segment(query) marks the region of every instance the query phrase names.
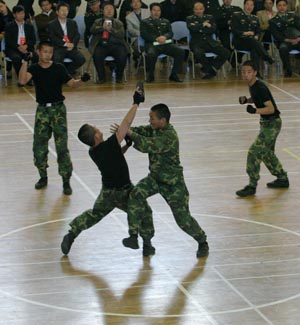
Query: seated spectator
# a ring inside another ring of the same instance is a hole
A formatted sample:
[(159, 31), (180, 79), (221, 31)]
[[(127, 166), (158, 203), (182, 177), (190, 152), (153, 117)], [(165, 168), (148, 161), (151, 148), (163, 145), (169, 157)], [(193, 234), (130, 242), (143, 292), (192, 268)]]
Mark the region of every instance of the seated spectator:
[(160, 18), (161, 14), (161, 8), (159, 3), (150, 3), (150, 17), (141, 21), (140, 30), (141, 36), (145, 41), (146, 65), (147, 72), (148, 74), (146, 82), (154, 82), (154, 76), (155, 66), (157, 58), (160, 54), (165, 54), (169, 56), (173, 57), (174, 61), (171, 73), (169, 77), (169, 81), (182, 82), (178, 76), (182, 69), (182, 65), (184, 60), (185, 54), (184, 50), (171, 43), (172, 41), (173, 34), (170, 22), (164, 18)]
[(244, 0), (244, 8), (242, 12), (234, 13), (232, 20), (233, 43), (234, 47), (240, 50), (250, 51), (251, 59), (256, 65), (258, 71), (257, 75), (261, 78), (261, 74), (259, 72), (260, 60), (261, 58), (271, 64), (275, 61), (270, 57), (260, 41), (259, 40), (260, 29), (259, 28), (259, 22), (257, 17), (251, 14), (253, 10), (254, 6), (254, 0)]
[(125, 38), (125, 34), (122, 22), (114, 17), (115, 11), (114, 5), (106, 4), (103, 10), (103, 18), (97, 19), (94, 23), (91, 29), (92, 36), (89, 50), (93, 58), (94, 64), (98, 74), (98, 83), (103, 83), (106, 81), (105, 70), (105, 57), (110, 56), (114, 56), (116, 67), (116, 83), (123, 83), (123, 75), (129, 51)]
[(12, 12), (15, 20), (9, 23), (8, 24), (5, 29), (5, 53), (12, 61), (13, 66), (18, 76), (22, 64), (22, 60), (30, 57), (35, 63), (37, 60), (37, 56), (34, 52), (34, 48), (36, 41), (35, 34), (33, 26), (29, 23), (25, 22), (25, 11), (23, 6), (18, 5), (13, 7)]
[(270, 25), (270, 29), (276, 41), (277, 45), (283, 65), (284, 73), (285, 77), (292, 77), (292, 69), (290, 59), (289, 51), (296, 49), (296, 50), (300, 50), (300, 17), (293, 12), (287, 12), (287, 0), (277, 0), (276, 4), (277, 10), (277, 15), (269, 21)]
[[(131, 5), (131, 0), (123, 0), (122, 4), (120, 8), (119, 16), (119, 20), (123, 23), (124, 27), (125, 31), (127, 27), (126, 24), (126, 17), (129, 13), (133, 11), (133, 9)], [(148, 9), (148, 7), (143, 1), (142, 3), (142, 7), (140, 8), (147, 9)]]
[(177, 21), (185, 21), (185, 17), (186, 18), (183, 13), (183, 9), (178, 1), (179, 0), (166, 0), (160, 3), (161, 7), (161, 18), (165, 18), (165, 19), (169, 20), (170, 23)]
[[(229, 58), (230, 56), (230, 51), (222, 46), (219, 41), (215, 40), (216, 26), (213, 16), (204, 14), (205, 8), (202, 2), (196, 2), (193, 9), (194, 15), (187, 17), (187, 26), (190, 31), (191, 36), (190, 45), (191, 50), (194, 54), (195, 60), (201, 63), (203, 72), (206, 73), (202, 79), (209, 79), (215, 77), (216, 73)], [(217, 56), (213, 60), (209, 60), (205, 55), (206, 52), (214, 52)]]
[(55, 10), (53, 10), (53, 6), (52, 2), (49, 1), (51, 0), (39, 0), (39, 5), (42, 11), (41, 13), (36, 16), (35, 17), (35, 22), (37, 27), (37, 31), (40, 43), (49, 40), (49, 36), (48, 27), (49, 22), (57, 18), (57, 16)]
[(69, 58), (73, 61), (65, 66), (71, 75), (75, 75), (78, 68), (82, 66), (86, 62), (84, 57), (77, 48), (78, 43), (80, 39), (80, 35), (78, 29), (77, 23), (73, 20), (67, 17), (69, 12), (69, 8), (68, 4), (62, 2), (57, 5), (56, 12), (57, 18), (48, 24), (48, 30), (50, 39), (54, 47), (54, 51), (53, 60), (59, 63), (63, 63), (65, 58)]
[(8, 23), (14, 20), (14, 18), (12, 13), (3, 0), (0, 0), (0, 52), (1, 50), (1, 41), (4, 37), (5, 32), (5, 28)]
[(232, 17), (235, 12), (242, 12), (242, 8), (241, 8), (237, 6), (230, 5), (232, 4), (232, 0), (223, 0), (223, 3), (220, 9), (220, 14), (217, 20), (216, 19), (217, 26), (218, 36), (221, 42), (224, 47), (231, 51), (231, 43), (230, 39), (231, 27), (230, 29)]
[(84, 16), (85, 29), (84, 34), (84, 39), (85, 47), (88, 48), (91, 35), (91, 31), (90, 30), (96, 20), (103, 17), (103, 11), (100, 6), (100, 0), (92, 0), (88, 1), (89, 10), (87, 10)]
[(136, 66), (140, 56), (140, 54), (138, 44), (138, 38), (140, 35), (140, 22), (144, 19), (148, 18), (149, 16), (149, 11), (146, 9), (142, 9), (142, 1), (140, 0), (131, 0), (131, 5), (133, 9), (133, 11), (131, 12), (126, 16), (127, 28), (130, 39), (131, 46), (133, 50), (133, 59), (135, 62)]
[(20, 5), (24, 7), (25, 13), (25, 20), (28, 22), (30, 22), (31, 19), (35, 19), (34, 18), (35, 13), (33, 7), (34, 0), (18, 0), (17, 5)]
[[(264, 3), (264, 8), (266, 9), (258, 11), (256, 14), (259, 20), (260, 30), (261, 30), (260, 39), (261, 42), (266, 42), (270, 43), (272, 42), (271, 37), (271, 33), (269, 27), (269, 20), (274, 17), (276, 13), (273, 9), (274, 4), (274, 0), (265, 0)], [(267, 49), (270, 47), (266, 46), (264, 47)]]

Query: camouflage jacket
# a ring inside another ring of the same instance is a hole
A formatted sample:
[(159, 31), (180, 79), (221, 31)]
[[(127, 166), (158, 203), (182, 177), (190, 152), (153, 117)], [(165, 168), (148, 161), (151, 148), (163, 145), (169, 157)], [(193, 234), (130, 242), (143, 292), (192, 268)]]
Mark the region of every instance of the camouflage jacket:
[(138, 151), (149, 154), (149, 168), (151, 176), (154, 177), (157, 181), (173, 185), (183, 176), (183, 169), (180, 163), (179, 152), (179, 142), (177, 134), (174, 128), (170, 123), (163, 130), (154, 130), (150, 125), (130, 128), (133, 132), (131, 137), (134, 142), (134, 146)]

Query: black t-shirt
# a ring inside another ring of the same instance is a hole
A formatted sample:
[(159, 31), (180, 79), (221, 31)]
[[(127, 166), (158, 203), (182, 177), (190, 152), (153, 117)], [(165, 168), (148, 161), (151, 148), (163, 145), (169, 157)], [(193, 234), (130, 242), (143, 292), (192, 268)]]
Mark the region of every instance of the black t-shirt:
[(52, 103), (62, 101), (66, 98), (62, 95), (62, 85), (68, 82), (72, 78), (67, 71), (63, 64), (53, 62), (49, 68), (45, 68), (41, 67), (38, 63), (33, 64), (28, 67), (28, 71), (32, 76), (34, 82), (36, 93), (36, 101), (41, 104), (46, 103)]
[(259, 79), (256, 80), (256, 81), (249, 89), (251, 97), (252, 98), (254, 103), (257, 108), (263, 108), (265, 107), (264, 103), (267, 101), (271, 101), (274, 107), (274, 113), (266, 115), (261, 115), (261, 118), (267, 120), (271, 118), (278, 117), (279, 117), (280, 113), (275, 102), (273, 97), (270, 91), (263, 81)]
[(121, 147), (119, 143), (115, 134), (114, 134), (107, 139), (107, 140), (92, 148), (89, 151), (90, 156), (97, 166), (101, 173), (102, 177), (102, 182), (105, 187), (110, 188), (119, 188), (126, 185), (131, 183), (130, 179), (128, 166), (124, 156), (121, 150)]

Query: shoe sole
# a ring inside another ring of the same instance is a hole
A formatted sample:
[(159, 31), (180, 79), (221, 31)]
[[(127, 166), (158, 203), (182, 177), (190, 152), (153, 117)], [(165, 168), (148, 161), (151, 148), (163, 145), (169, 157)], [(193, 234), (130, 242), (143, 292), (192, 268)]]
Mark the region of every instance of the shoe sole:
[(128, 248), (135, 249), (139, 249), (139, 245), (138, 243), (134, 244), (128, 243), (127, 244), (126, 239), (124, 239), (122, 240), (123, 246), (124, 246)]

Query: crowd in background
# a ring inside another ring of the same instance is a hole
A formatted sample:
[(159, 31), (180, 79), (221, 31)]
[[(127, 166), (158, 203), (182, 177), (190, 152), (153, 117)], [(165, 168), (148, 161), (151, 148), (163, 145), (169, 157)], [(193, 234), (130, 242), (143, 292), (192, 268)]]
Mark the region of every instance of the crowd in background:
[[(11, 78), (11, 66), (18, 74), (23, 60), (29, 56), (32, 62), (36, 62), (37, 58), (35, 51), (36, 44), (41, 41), (50, 41), (54, 46), (54, 61), (65, 64), (70, 74), (74, 76), (86, 61), (78, 46), (81, 32), (84, 36), (84, 45), (91, 53), (98, 76), (98, 83), (106, 83), (105, 68), (105, 56), (112, 55), (115, 59), (116, 82), (123, 82), (123, 75), (128, 56), (132, 56), (135, 66), (139, 64), (141, 54), (140, 37), (145, 43), (142, 49), (146, 51), (147, 82), (153, 82), (155, 65), (158, 56), (163, 53), (173, 57), (173, 68), (169, 77), (169, 81), (182, 82), (178, 75), (182, 72), (182, 66), (188, 55), (172, 41), (173, 34), (172, 23), (179, 21), (185, 21), (190, 34), (187, 40), (194, 55), (196, 63), (201, 63), (204, 80), (212, 78), (227, 60), (235, 67), (236, 61), (232, 55), (233, 47), (250, 52), (251, 58), (258, 66), (258, 74), (261, 60), (271, 64), (275, 61), (270, 54), (270, 44), (276, 44), (281, 58), (285, 77), (292, 77), (292, 68), (289, 57), (289, 51), (296, 49), (300, 51), (300, 8), (296, 0), (259, 0), (245, 0), (242, 7), (232, 5), (232, 0), (223, 0), (221, 5), (218, 0), (166, 0), (148, 5), (140, 0), (86, 0), (86, 8), (84, 16), (84, 28), (82, 32), (76, 21), (77, 10), (83, 4), (81, 0), (66, 0), (62, 2), (53, 2), (49, 0), (39, 0), (40, 12), (35, 12), (33, 8), (34, 0), (18, 0), (13, 8), (8, 8), (4, 0), (0, 0), (0, 37), (5, 40), (5, 49), (1, 49), (10, 60), (7, 66), (8, 78)], [(205, 55), (206, 51), (217, 54), (213, 59), (208, 59)], [(238, 62), (242, 62), (242, 55), (239, 55)]]

